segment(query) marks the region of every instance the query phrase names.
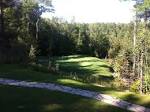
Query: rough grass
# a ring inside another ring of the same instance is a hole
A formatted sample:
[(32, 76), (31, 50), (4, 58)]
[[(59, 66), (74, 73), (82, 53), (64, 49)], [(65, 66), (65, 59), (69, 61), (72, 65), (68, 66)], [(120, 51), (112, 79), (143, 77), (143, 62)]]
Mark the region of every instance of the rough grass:
[(96, 91), (110, 95), (115, 97), (120, 98), (124, 100), (138, 104), (145, 106), (150, 107), (150, 96), (148, 95), (141, 95), (125, 91), (120, 91), (113, 89), (115, 88), (104, 87), (104, 86), (87, 83), (86, 83), (79, 81), (71, 79), (68, 79), (58, 74), (50, 73), (48, 73), (38, 72), (32, 69), (32, 67), (21, 65), (10, 65), (6, 64), (4, 65), (0, 65), (0, 77), (5, 78), (10, 78), (14, 79), (30, 81), (47, 82), (55, 83), (60, 84), (77, 88), (79, 88)]
[(24, 88), (11, 86), (4, 86), (0, 85), (0, 109), (1, 112), (127, 112), (129, 111), (125, 110), (109, 105), (102, 102), (86, 98), (75, 95), (68, 94), (60, 92), (50, 91), (45, 90), (41, 89)]

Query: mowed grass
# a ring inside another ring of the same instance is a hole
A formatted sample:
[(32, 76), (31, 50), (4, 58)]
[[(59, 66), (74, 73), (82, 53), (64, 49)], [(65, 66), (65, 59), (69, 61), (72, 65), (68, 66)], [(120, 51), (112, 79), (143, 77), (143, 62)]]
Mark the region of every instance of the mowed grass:
[(86, 98), (75, 95), (68, 94), (60, 92), (43, 90), (43, 89), (24, 88), (11, 86), (6, 86), (0, 85), (0, 112), (130, 112), (126, 110), (125, 110), (106, 104), (102, 102)]
[[(83, 81), (78, 80), (71, 78), (70, 79), (65, 76), (69, 74), (65, 74), (67, 72), (63, 72), (64, 74), (52, 73), (47, 71), (45, 72), (41, 72), (37, 71), (33, 68), (30, 66), (10, 64), (2, 64), (4, 65), (0, 65), (0, 77), (4, 78), (8, 78), (22, 80), (30, 81), (45, 82), (55, 83), (73, 87), (75, 88), (79, 88), (83, 89), (96, 91), (99, 92), (113, 96), (130, 102), (150, 107), (150, 96), (146, 95), (141, 95), (125, 91), (120, 91), (110, 87), (100, 86), (102, 85), (96, 85), (92, 83), (86, 83)], [(84, 63), (85, 62), (87, 66), (88, 60), (90, 64), (94, 64), (89, 67), (85, 69), (91, 69), (93, 65), (94, 66), (106, 65), (109, 66), (109, 67), (103, 68), (105, 67), (100, 67), (100, 69), (104, 69), (106, 70), (105, 73), (110, 73), (110, 75), (106, 75), (105, 74), (106, 78), (102, 80), (104, 80), (110, 77), (111, 77), (111, 72), (108, 68), (110, 67), (109, 64), (104, 60), (96, 59), (97, 61), (93, 62), (95, 61), (90, 62), (89, 60), (91, 59), (93, 60), (96, 58), (82, 56), (67, 56), (69, 57), (65, 57), (57, 58), (57, 60), (61, 65), (62, 68), (64, 62), (64, 66), (63, 70), (65, 70), (65, 62), (69, 61), (71, 63), (80, 63), (80, 64), (79, 68), (82, 68), (82, 67)], [(95, 71), (100, 74), (102, 70), (98, 70), (98, 68), (97, 66), (97, 70), (94, 70)], [(67, 68), (73, 64), (69, 64)], [(79, 72), (78, 68), (74, 68), (78, 70)], [(94, 68), (93, 66), (92, 72), (93, 70)], [(61, 67), (60, 69), (62, 69)], [(113, 81), (112, 79), (111, 81)], [(79, 61), (80, 59), (80, 62)]]
[(108, 77), (112, 77), (112, 71), (113, 71), (111, 67), (105, 60), (99, 59), (95, 57), (91, 57), (79, 55), (73, 55), (71, 56), (64, 56), (60, 58), (56, 58), (56, 63), (60, 64), (60, 70), (62, 70), (68, 72), (72, 72), (83, 75), (92, 75), (99, 76)]
[[(64, 75), (69, 77), (73, 79), (75, 78), (79, 80), (82, 80), (82, 82), (99, 82), (101, 83), (106, 82), (106, 85), (114, 79), (112, 75), (113, 74), (113, 70), (109, 63), (108, 65), (108, 63), (107, 60), (101, 59), (99, 59), (95, 57), (86, 56), (82, 55), (69, 55), (71, 56), (54, 57), (50, 59), (50, 63), (56, 63), (51, 65), (54, 66), (55, 66), (55, 64), (59, 65), (59, 71)], [(39, 58), (39, 62), (40, 64), (48, 66), (48, 59), (44, 58)], [(42, 63), (43, 62), (45, 63)], [(67, 74), (69, 75), (66, 75)]]

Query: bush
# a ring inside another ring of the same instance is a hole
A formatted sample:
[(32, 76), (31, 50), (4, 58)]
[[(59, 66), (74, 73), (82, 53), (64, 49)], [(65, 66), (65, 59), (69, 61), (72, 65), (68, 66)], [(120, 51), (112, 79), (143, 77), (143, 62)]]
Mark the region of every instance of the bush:
[(140, 80), (138, 80), (134, 82), (130, 87), (130, 91), (133, 92), (137, 92), (135, 93), (139, 92)]
[(144, 75), (146, 76), (144, 77), (145, 79), (145, 85), (144, 89), (145, 93), (150, 93), (150, 74), (149, 73)]
[(123, 81), (121, 81), (123, 80), (118, 77), (116, 77), (112, 83), (112, 87), (118, 89), (122, 90), (127, 89), (127, 88)]

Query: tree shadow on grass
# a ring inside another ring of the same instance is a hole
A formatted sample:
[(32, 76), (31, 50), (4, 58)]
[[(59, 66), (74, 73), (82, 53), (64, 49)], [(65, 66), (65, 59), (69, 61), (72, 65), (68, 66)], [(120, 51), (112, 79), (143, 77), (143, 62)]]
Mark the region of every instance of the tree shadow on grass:
[[(0, 89), (0, 99), (1, 112), (88, 112), (128, 112), (125, 110), (119, 109), (119, 108), (108, 105), (101, 102), (98, 102), (94, 100), (82, 97), (75, 95), (68, 94), (60, 92), (44, 90), (43, 89), (27, 88), (15, 87), (5, 86), (1, 86)], [(8, 93), (11, 91), (11, 94)]]
[(116, 88), (110, 87), (106, 87), (106, 85), (104, 86), (96, 84), (96, 85), (88, 83), (89, 84), (85, 83), (84, 83), (80, 81), (69, 79), (64, 78), (60, 78), (55, 81), (58, 83), (60, 83), (66, 86), (69, 86), (74, 88), (78, 88), (86, 90), (89, 90), (97, 92), (104, 93), (104, 94), (108, 92), (109, 92), (113, 91), (111, 92), (115, 91), (113, 90), (118, 91), (114, 89)]
[[(65, 74), (66, 76), (66, 77), (77, 80), (84, 82), (97, 83), (103, 84), (101, 83), (104, 82), (108, 82), (106, 83), (112, 82), (113, 78), (114, 79), (112, 75), (108, 75), (103, 74), (104, 70), (105, 71), (107, 72), (105, 73), (110, 72), (110, 74), (111, 74), (112, 70), (110, 66), (105, 65), (101, 65), (99, 69), (96, 67), (95, 69), (92, 64), (83, 65), (82, 66), (80, 62), (64, 62), (60, 64), (60, 70), (62, 73), (60, 74)], [(109, 71), (105, 70), (105, 68), (110, 70)]]
[(102, 64), (104, 65), (99, 65), (99, 67), (108, 68), (110, 72), (112, 72), (113, 74), (114, 70), (111, 66), (106, 65)]
[[(61, 71), (58, 73), (52, 73), (47, 70), (44, 73), (44, 70), (41, 71), (41, 67), (37, 72), (37, 69), (33, 69), (30, 65), (30, 67), (23, 67), (19, 65), (6, 65), (4, 68), (4, 65), (2, 70), (0, 70), (0, 77), (4, 78), (8, 78), (21, 80), (34, 81), (52, 82), (56, 83), (55, 82), (56, 80), (60, 78), (71, 79), (82, 82), (89, 83), (97, 83), (101, 85), (107, 85), (109, 86), (113, 80), (113, 77), (111, 76), (99, 75), (96, 70), (88, 69), (87, 69), (83, 67), (79, 67), (81, 66), (76, 64), (74, 67), (68, 69), (68, 71)], [(64, 69), (67, 70), (67, 68)]]
[[(62, 62), (64, 63), (59, 63), (60, 65), (60, 70), (62, 70), (68, 72), (75, 72), (79, 74), (88, 74), (86, 75), (96, 74), (97, 72), (95, 71), (99, 71), (98, 70), (104, 68), (106, 68), (113, 69), (109, 66), (105, 65), (101, 65), (97, 66), (100, 68), (98, 69), (96, 67), (95, 69), (91, 67), (93, 67), (93, 64), (89, 63), (89, 64), (82, 65), (82, 63), (80, 62)], [(111, 69), (110, 72), (112, 71)]]
[(137, 104), (137, 103), (146, 107), (150, 108), (150, 97), (147, 96), (147, 100), (146, 97), (141, 98), (143, 97), (141, 96), (140, 96), (133, 94), (129, 93), (131, 94), (127, 94), (121, 97), (123, 99), (127, 101), (129, 101), (133, 103)]
[[(114, 72), (112, 68), (112, 67), (109, 66), (102, 62), (103, 63), (99, 63), (102, 65), (97, 65), (97, 63), (95, 64), (98, 60), (96, 59), (97, 60), (93, 60), (95, 59), (89, 60), (84, 59), (86, 60), (83, 59), (85, 58), (83, 57), (88, 58), (82, 55), (77, 56), (79, 55), (75, 56), (70, 57), (72, 56), (70, 56), (53, 58), (52, 60), (54, 60), (56, 64), (57, 62), (59, 65), (59, 73), (64, 75), (67, 78), (76, 80), (84, 82), (92, 83), (96, 83), (103, 84), (103, 83), (108, 84), (112, 82), (114, 78), (113, 77), (111, 74), (113, 72)], [(69, 60), (71, 59), (79, 59), (79, 61), (69, 61), (69, 62), (65, 60)], [(82, 58), (81, 60), (78, 58)], [(63, 61), (58, 61), (61, 60)], [(93, 61), (94, 63), (92, 63)]]

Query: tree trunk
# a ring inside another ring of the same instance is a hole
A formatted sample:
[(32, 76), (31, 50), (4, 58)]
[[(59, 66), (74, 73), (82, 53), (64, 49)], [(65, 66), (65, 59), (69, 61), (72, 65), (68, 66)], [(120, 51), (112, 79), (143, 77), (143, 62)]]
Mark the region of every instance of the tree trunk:
[(5, 30), (3, 29), (5, 29), (4, 26), (4, 11), (3, 4), (3, 0), (0, 0), (0, 13), (1, 11), (0, 16), (0, 21), (1, 23), (0, 30), (1, 35), (3, 38)]
[(143, 91), (143, 62), (144, 54), (143, 49), (141, 53), (140, 64), (140, 92), (142, 95)]
[(138, 54), (137, 61), (137, 65), (138, 63), (137, 68), (137, 74), (138, 74), (137, 78), (140, 78), (140, 54)]
[(39, 23), (39, 17), (36, 23), (36, 40), (38, 40), (39, 27), (38, 25)]
[[(134, 25), (133, 38), (133, 69), (132, 67), (133, 71), (133, 76), (135, 76), (136, 68), (136, 52), (135, 54), (136, 43), (137, 29), (137, 12), (135, 8), (135, 18)], [(136, 4), (137, 4), (137, 3), (136, 2)]]
[(137, 27), (137, 19), (136, 19), (134, 24), (134, 28), (133, 41), (133, 69), (132, 67), (133, 71), (133, 75), (135, 76), (136, 64), (136, 55), (135, 51), (136, 45), (136, 41)]

